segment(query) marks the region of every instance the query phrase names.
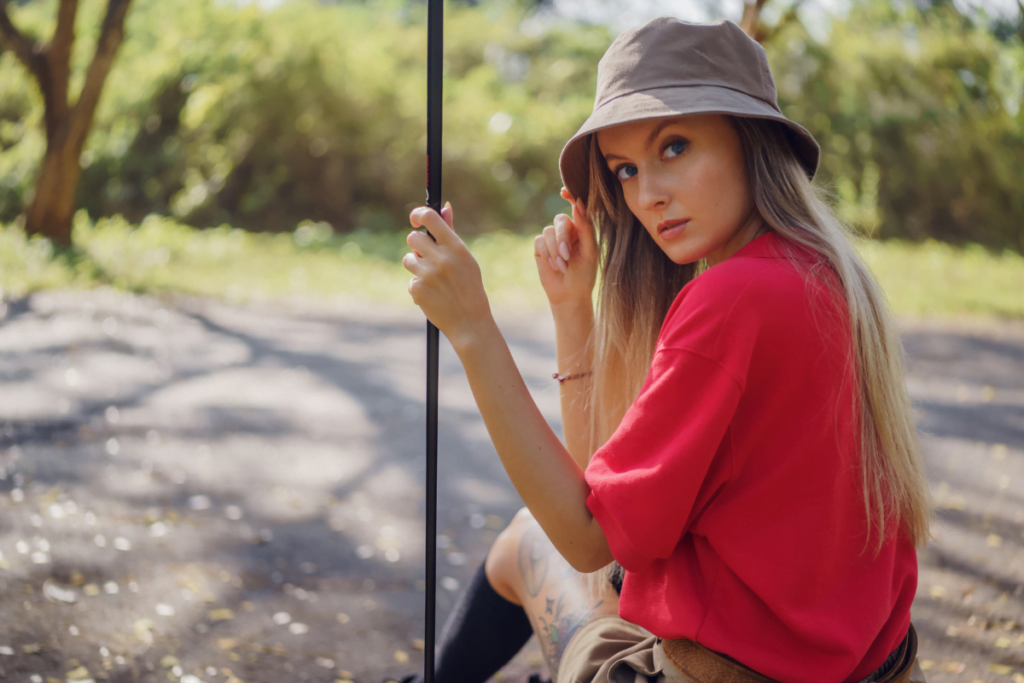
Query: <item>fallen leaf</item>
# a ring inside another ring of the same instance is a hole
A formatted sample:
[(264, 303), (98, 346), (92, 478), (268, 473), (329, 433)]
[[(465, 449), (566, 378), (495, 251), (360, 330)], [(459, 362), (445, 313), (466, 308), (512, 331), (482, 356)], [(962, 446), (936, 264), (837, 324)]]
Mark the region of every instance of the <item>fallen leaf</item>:
[(986, 542), (989, 547), (1000, 547), (1002, 542), (1002, 538), (996, 534), (989, 534)]
[(337, 619), (339, 623), (345, 624), (349, 622), (351, 618), (347, 614), (343, 613), (337, 613)]
[(423, 651), (425, 647), (425, 643), (423, 639), (412, 639), (412, 648), (421, 651)]
[(168, 654), (160, 659), (160, 665), (165, 668), (171, 668), (180, 664), (179, 660), (173, 655)]
[(965, 668), (965, 664), (960, 662), (947, 661), (942, 664), (941, 669), (948, 672), (955, 673), (961, 673)]
[(217, 646), (221, 649), (228, 650), (234, 648), (237, 644), (237, 639), (228, 637), (217, 638)]
[(405, 663), (409, 661), (409, 655), (405, 651), (399, 650), (394, 651), (394, 657), (397, 662), (401, 663)]
[(234, 618), (234, 612), (229, 608), (221, 608), (209, 611), (208, 616), (213, 621), (229, 620)]
[(930, 670), (934, 668), (935, 662), (931, 660), (923, 660), (919, 662), (921, 670)]
[(22, 646), (23, 651), (28, 654), (32, 654), (37, 653), (41, 651), (41, 646), (37, 643), (33, 643), (29, 644), (26, 644)]
[(80, 666), (66, 673), (66, 679), (69, 681), (82, 681), (90, 678), (90, 674), (85, 666)]
[(995, 647), (1002, 648), (1006, 648), (1010, 647), (1011, 643), (1011, 638), (1005, 637), (1000, 637), (996, 639), (995, 644), (994, 642)]
[(1002, 675), (1008, 675), (1013, 671), (1011, 666), (992, 663), (988, 664), (988, 668), (991, 672)]
[(152, 630), (155, 626), (153, 621), (147, 618), (142, 618), (134, 622), (133, 627), (134, 632), (137, 638), (148, 645), (151, 645), (153, 641)]
[(93, 597), (100, 593), (100, 588), (97, 584), (93, 583), (88, 583), (83, 588), (83, 593), (87, 596)]

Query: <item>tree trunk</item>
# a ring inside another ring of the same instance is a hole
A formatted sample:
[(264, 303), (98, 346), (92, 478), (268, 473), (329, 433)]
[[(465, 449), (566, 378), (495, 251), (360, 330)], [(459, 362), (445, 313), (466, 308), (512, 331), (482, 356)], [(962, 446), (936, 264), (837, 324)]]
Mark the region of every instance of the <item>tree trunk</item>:
[(94, 56), (87, 70), (84, 85), (74, 106), (69, 105), (68, 94), (71, 49), (74, 41), (74, 24), (79, 0), (60, 0), (57, 15), (57, 25), (52, 41), (46, 46), (18, 31), (10, 21), (5, 8), (10, 0), (0, 0), (0, 50), (11, 49), (35, 77), (44, 99), (47, 149), (26, 219), (26, 231), (30, 234), (45, 235), (58, 247), (70, 247), (76, 190), (81, 171), (79, 158), (89, 132), (104, 83), (124, 34), (123, 25), (131, 0), (109, 0)]
[(75, 195), (80, 173), (79, 157), (81, 152), (81, 145), (65, 139), (64, 147), (49, 148), (44, 158), (32, 201), (26, 216), (26, 233), (45, 235), (57, 246), (66, 247), (71, 245), (71, 233), (72, 221), (75, 209)]

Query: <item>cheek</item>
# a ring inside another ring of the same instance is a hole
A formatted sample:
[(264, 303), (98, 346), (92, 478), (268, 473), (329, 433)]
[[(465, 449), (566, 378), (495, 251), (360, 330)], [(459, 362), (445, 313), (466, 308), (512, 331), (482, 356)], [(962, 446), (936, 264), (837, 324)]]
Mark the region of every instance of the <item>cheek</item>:
[(693, 198), (703, 208), (713, 213), (717, 221), (730, 225), (744, 218), (749, 212), (752, 202), (743, 167), (722, 158), (709, 158), (703, 163), (695, 166), (694, 170), (700, 186), (698, 191), (692, 184), (690, 188), (697, 190), (690, 193)]

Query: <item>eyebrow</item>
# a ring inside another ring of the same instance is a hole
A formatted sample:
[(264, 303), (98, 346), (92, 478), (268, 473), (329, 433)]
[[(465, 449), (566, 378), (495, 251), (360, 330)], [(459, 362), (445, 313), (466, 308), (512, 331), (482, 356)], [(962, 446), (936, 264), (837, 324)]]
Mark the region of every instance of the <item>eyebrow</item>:
[[(649, 135), (645, 143), (645, 147), (649, 147), (666, 127), (678, 123), (678, 119), (667, 119), (669, 120), (662, 121)], [(605, 160), (608, 161), (613, 159), (628, 160), (623, 157), (612, 154), (605, 154)]]

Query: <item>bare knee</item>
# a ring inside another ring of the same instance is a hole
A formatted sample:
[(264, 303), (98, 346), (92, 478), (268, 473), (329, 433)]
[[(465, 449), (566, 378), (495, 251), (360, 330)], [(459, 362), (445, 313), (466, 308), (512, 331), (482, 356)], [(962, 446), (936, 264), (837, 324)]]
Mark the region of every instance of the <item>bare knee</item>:
[(485, 573), (492, 588), (507, 600), (516, 604), (523, 604), (518, 596), (516, 591), (518, 566), (518, 552), (521, 539), (525, 530), (536, 523), (528, 509), (524, 507), (517, 512), (510, 523), (497, 537), (489, 552), (485, 562)]

